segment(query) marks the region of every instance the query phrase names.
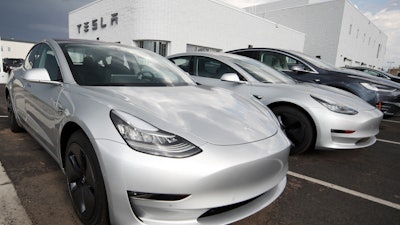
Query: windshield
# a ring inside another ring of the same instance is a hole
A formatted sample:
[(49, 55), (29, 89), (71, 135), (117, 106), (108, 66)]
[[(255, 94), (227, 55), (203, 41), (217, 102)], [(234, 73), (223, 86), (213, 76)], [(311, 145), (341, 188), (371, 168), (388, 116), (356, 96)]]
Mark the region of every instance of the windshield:
[(75, 80), (79, 85), (92, 86), (172, 86), (195, 85), (191, 78), (170, 62), (163, 57), (154, 53), (145, 50), (127, 47), (120, 45), (107, 44), (67, 43), (60, 44), (60, 45), (69, 63), (70, 68)]
[(229, 60), (244, 70), (259, 82), (268, 83), (287, 83), (291, 84), (296, 83), (296, 81), (287, 75), (253, 59), (236, 55), (235, 55), (228, 56), (224, 56), (230, 59)]

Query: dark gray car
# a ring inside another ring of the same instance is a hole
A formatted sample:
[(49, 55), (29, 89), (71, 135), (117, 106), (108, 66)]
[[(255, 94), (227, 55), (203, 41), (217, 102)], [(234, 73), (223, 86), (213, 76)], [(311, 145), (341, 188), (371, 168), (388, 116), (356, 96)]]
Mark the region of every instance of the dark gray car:
[(353, 70), (355, 70), (363, 72), (373, 76), (382, 78), (390, 80), (396, 82), (400, 83), (400, 77), (396, 76), (393, 75), (380, 70), (375, 69), (366, 67), (350, 66), (346, 66), (345, 68)]

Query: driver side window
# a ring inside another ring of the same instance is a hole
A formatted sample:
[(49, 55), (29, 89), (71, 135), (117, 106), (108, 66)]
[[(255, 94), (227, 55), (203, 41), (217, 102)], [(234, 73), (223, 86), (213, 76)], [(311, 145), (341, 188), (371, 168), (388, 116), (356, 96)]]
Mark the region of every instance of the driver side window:
[(306, 71), (312, 71), (308, 66), (296, 59), (276, 52), (262, 52), (260, 56), (260, 61), (265, 64), (279, 71), (287, 71), (291, 70), (292, 67), (297, 66)]
[(233, 73), (237, 74), (237, 72), (229, 66), (217, 60), (211, 58), (205, 57), (196, 57), (194, 61), (194, 75), (204, 77), (219, 79), (221, 78), (223, 74), (229, 73)]

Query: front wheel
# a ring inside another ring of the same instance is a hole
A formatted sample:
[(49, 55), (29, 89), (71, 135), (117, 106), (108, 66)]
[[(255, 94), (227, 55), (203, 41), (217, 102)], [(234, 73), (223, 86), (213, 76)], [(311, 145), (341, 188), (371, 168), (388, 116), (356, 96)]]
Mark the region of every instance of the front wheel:
[(278, 119), (286, 135), (292, 143), (292, 146), (290, 152), (291, 155), (295, 154), (299, 154), (314, 148), (315, 142), (315, 132), (312, 123), (305, 113), (298, 109), (294, 107), (288, 106), (278, 106), (271, 109), (274, 113)]
[(108, 213), (108, 207), (107, 200), (102, 173), (94, 150), (87, 136), (80, 130), (72, 134), (68, 141), (65, 157), (65, 171), (67, 178), (67, 185), (70, 197), (74, 208), (81, 221), (86, 225), (109, 224)]

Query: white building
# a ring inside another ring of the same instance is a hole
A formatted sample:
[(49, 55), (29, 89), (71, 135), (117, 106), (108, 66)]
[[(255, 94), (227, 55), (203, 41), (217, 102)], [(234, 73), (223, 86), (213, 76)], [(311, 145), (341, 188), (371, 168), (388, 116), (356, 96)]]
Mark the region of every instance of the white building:
[(119, 42), (123, 44), (145, 48), (165, 56), (177, 53), (200, 50), (207, 51), (225, 51), (240, 48), (245, 48), (250, 45), (255, 46), (275, 47), (303, 51), (305, 34), (254, 15), (216, 0), (98, 0), (69, 13), (69, 38), (86, 39)]
[(247, 11), (256, 15), (284, 25), (305, 33), (306, 37), (304, 47), (304, 53), (314, 56), (320, 56), (323, 60), (328, 62), (337, 66), (352, 65), (360, 65), (379, 68), (382, 68), (384, 64), (384, 58), (386, 50), (387, 36), (353, 5), (347, 0), (283, 0), (276, 2), (268, 3), (246, 8)]
[(0, 83), (6, 83), (8, 78), (8, 74), (4, 71), (3, 64), (3, 59), (8, 58), (25, 59), (26, 56), (31, 48), (33, 47), (34, 43), (31, 42), (21, 41), (10, 39), (1, 39), (0, 37), (0, 48), (1, 46), (0, 55)]

